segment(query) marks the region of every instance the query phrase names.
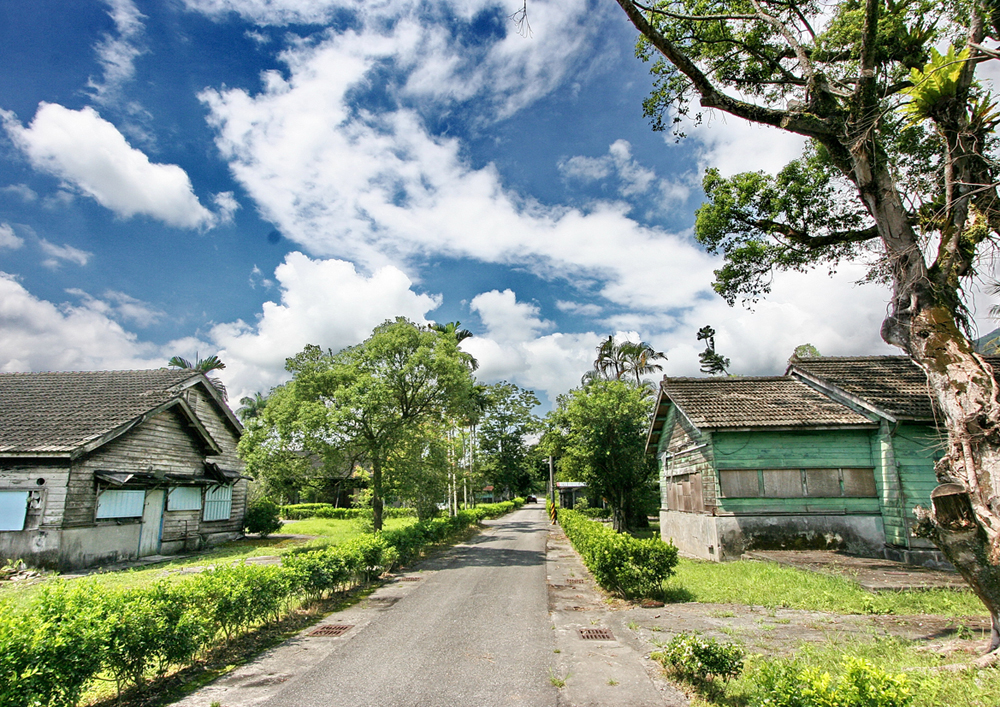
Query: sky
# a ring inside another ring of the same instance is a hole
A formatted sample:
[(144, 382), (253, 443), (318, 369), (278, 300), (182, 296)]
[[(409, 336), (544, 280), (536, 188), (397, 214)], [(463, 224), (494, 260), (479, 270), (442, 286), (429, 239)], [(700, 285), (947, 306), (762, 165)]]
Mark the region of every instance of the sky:
[(401, 315), (418, 322), (459, 322), (475, 334), (462, 345), (478, 359), (480, 381), (508, 380), (536, 391), (546, 407), (590, 369), (597, 344), (609, 335), (645, 341), (667, 355), (664, 374), (698, 375), (699, 327), (714, 326), (717, 350), (732, 359), (732, 374), (780, 375), (795, 346), (808, 342), (827, 355), (895, 354), (877, 336), (889, 293), (878, 285), (857, 285), (863, 266), (776, 275), (769, 297), (750, 308), (730, 307), (710, 289), (719, 258), (705, 254), (691, 235), (704, 169), (775, 171), (801, 151), (801, 138), (715, 115), (681, 141), (652, 131), (640, 105), (652, 86), (647, 66), (634, 57), (635, 31), (611, 0), (531, 0), (528, 29), (511, 21), (518, 0), (0, 0), (0, 225), (0, 372), (162, 367), (171, 356), (220, 355), (232, 401), (286, 381), (284, 361), (310, 343), (336, 350), (362, 341), (381, 321)]

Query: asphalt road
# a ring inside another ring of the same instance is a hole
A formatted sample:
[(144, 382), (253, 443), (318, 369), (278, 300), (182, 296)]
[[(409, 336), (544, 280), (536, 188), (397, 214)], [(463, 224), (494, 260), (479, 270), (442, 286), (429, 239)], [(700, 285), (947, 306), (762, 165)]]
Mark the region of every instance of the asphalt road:
[(550, 681), (555, 645), (547, 604), (545, 545), (548, 527), (543, 506), (528, 507), (491, 523), (492, 529), (454, 548), (428, 566), (420, 583), (399, 595), (332, 653), (261, 704), (271, 707), (423, 707), (498, 706), (539, 707), (557, 704), (557, 691)]

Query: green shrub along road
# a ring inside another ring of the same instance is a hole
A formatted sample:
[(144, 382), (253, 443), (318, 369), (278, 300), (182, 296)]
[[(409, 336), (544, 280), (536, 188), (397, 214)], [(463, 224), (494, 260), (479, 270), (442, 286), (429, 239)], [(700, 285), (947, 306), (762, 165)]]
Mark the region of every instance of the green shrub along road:
[[(297, 520), (309, 518), (348, 519), (359, 519), (372, 513), (369, 509), (335, 507), (331, 504), (313, 503), (286, 505), (281, 507), (281, 517), (287, 520)], [(387, 519), (418, 516), (416, 510), (412, 508), (405, 508), (385, 507), (383, 511), (383, 518)]]
[(447, 540), (485, 519), (497, 517), (522, 506), (522, 499), (463, 510), (453, 517), (435, 519), (383, 532), (358, 536), (337, 546), (287, 552), (280, 567), (229, 563), (176, 582), (161, 581), (148, 585), (110, 591), (98, 578), (56, 582), (44, 587), (27, 606), (15, 608), (7, 602), (0, 602), (0, 704), (4, 707), (74, 707), (90, 682), (99, 677), (113, 680), (120, 690), (167, 671), (190, 665), (196, 655), (253, 628), (277, 620), (303, 602), (332, 591), (346, 590), (367, 584), (395, 566), (416, 559), (428, 545)]

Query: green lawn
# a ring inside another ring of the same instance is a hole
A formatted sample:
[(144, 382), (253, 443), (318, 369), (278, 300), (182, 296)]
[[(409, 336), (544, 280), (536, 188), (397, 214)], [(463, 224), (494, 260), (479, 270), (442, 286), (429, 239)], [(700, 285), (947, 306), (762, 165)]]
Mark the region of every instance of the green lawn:
[(849, 580), (796, 569), (768, 562), (740, 561), (721, 563), (692, 560), (681, 558), (676, 569), (676, 574), (664, 583), (667, 599), (674, 602), (693, 601), (705, 603), (733, 603), (778, 608), (789, 608), (849, 614), (935, 614), (953, 617), (986, 614), (984, 606), (971, 592), (940, 589), (912, 591), (870, 593)]
[[(94, 583), (97, 591), (103, 588), (122, 588), (147, 584), (160, 580), (177, 581), (191, 575), (178, 570), (240, 561), (253, 557), (278, 555), (309, 540), (302, 538), (269, 537), (265, 538), (248, 538), (227, 543), (206, 552), (193, 554), (145, 567), (121, 571), (99, 573), (71, 581), (88, 581)], [(287, 521), (278, 534), (313, 535), (318, 537), (313, 542), (323, 545), (336, 545), (361, 533), (361, 527), (355, 520), (313, 519)], [(0, 601), (9, 601), (15, 606), (23, 605), (35, 596), (44, 582), (22, 584), (6, 582), (0, 584)], [(386, 529), (398, 528), (416, 522), (415, 518), (395, 518), (384, 521)], [(54, 575), (47, 582), (58, 577)]]

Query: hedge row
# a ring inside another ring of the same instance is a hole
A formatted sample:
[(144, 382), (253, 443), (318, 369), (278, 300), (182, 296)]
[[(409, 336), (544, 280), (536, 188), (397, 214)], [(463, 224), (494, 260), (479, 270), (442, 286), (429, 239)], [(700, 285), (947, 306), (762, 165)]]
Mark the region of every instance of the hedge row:
[(413, 559), (430, 543), (442, 541), (485, 518), (496, 517), (519, 507), (523, 501), (482, 505), (452, 518), (435, 519), (397, 530), (357, 537), (326, 549), (285, 553), (281, 566), (250, 565), (242, 563), (220, 566), (179, 582), (160, 581), (149, 586), (110, 591), (95, 580), (54, 583), (43, 588), (34, 603), (19, 611), (0, 603), (0, 704), (4, 707), (73, 707), (88, 684), (99, 677), (115, 681), (119, 691), (175, 667), (188, 666), (206, 651), (256, 627), (279, 619), (303, 601), (370, 582), (397, 564)]
[[(372, 512), (366, 508), (349, 508), (335, 507), (331, 504), (313, 503), (286, 505), (281, 507), (281, 517), (286, 520), (297, 520), (316, 517), (341, 520), (346, 519), (355, 519)], [(416, 509), (410, 508), (384, 507), (383, 512), (383, 518), (416, 517)]]
[(672, 574), (677, 562), (677, 548), (658, 539), (639, 539), (624, 533), (617, 533), (608, 526), (591, 520), (580, 513), (569, 509), (558, 509), (558, 521), (601, 587), (625, 597), (653, 597), (662, 594), (662, 581)]

